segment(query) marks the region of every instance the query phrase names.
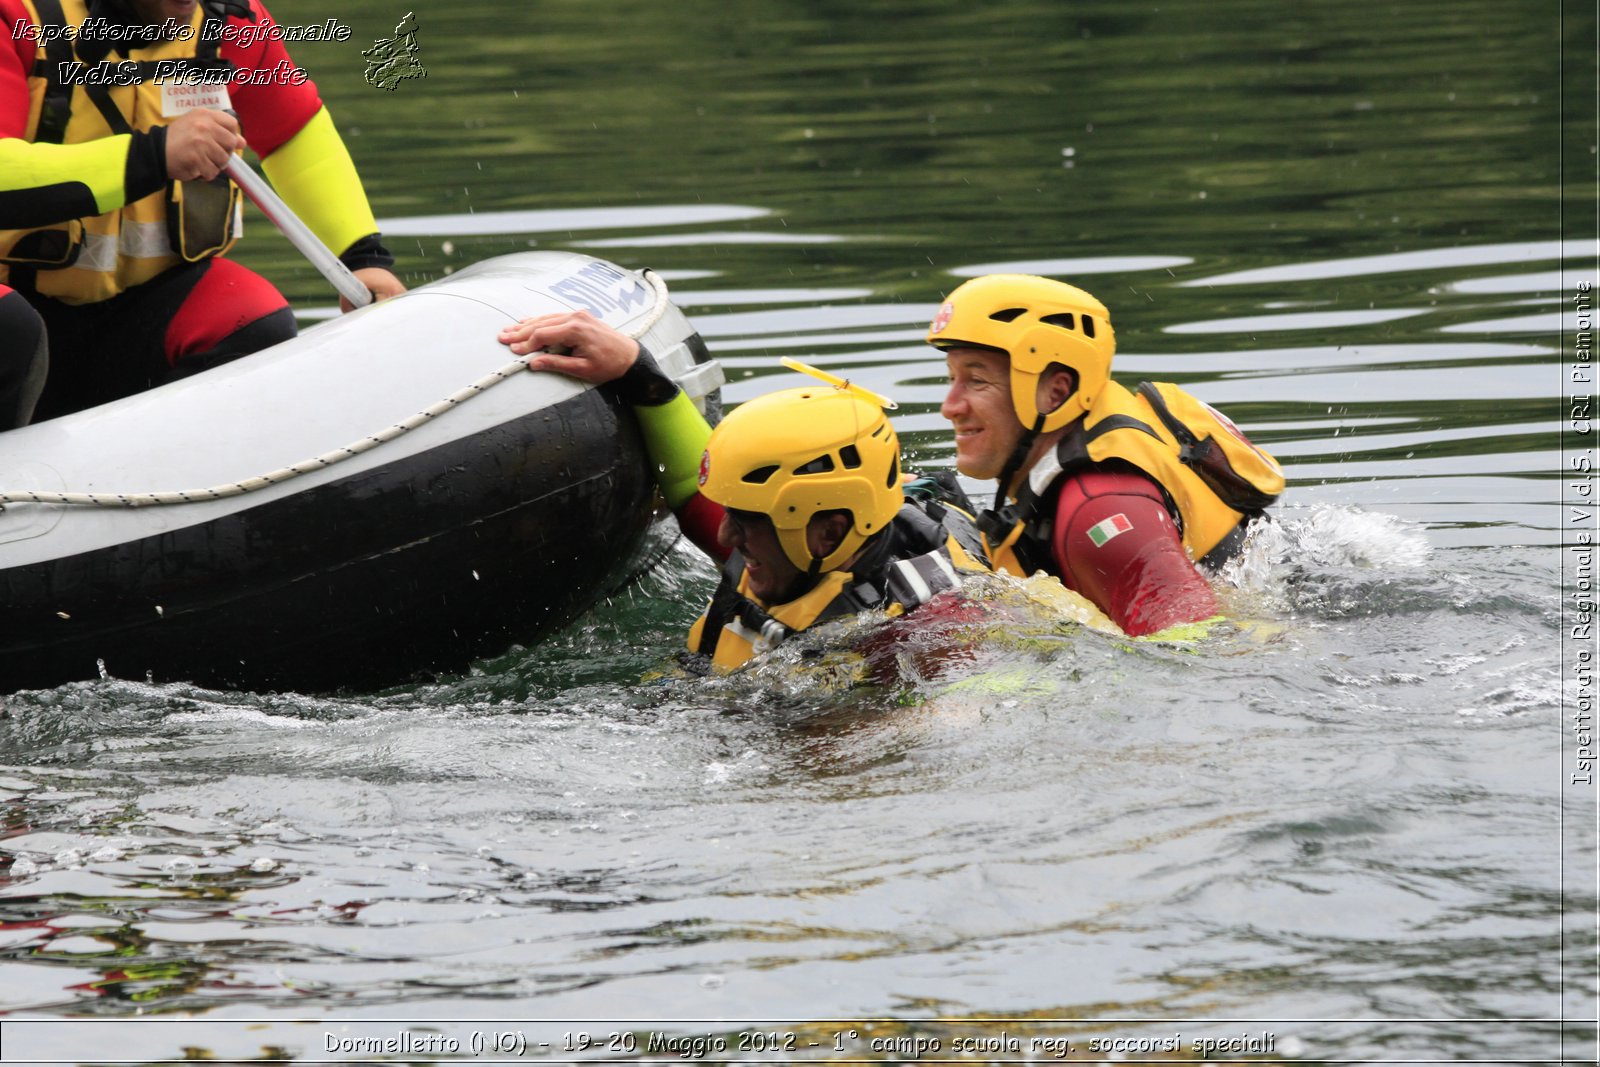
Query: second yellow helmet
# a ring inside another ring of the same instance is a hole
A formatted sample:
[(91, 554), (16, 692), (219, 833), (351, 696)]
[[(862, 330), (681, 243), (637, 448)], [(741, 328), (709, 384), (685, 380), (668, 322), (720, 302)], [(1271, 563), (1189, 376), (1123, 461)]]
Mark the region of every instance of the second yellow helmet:
[[(807, 570), (816, 562), (822, 571), (836, 569), (870, 537), (888, 526), (902, 505), (899, 443), (884, 410), (851, 391), (821, 385), (778, 391), (744, 402), (721, 421), (707, 443), (700, 474), (700, 492), (725, 507), (765, 514), (771, 518), (786, 556), (800, 569)], [(815, 561), (806, 542), (806, 527), (815, 513), (848, 510), (854, 520), (843, 542), (827, 556)]]
[[(970, 280), (951, 292), (929, 328), (927, 342), (939, 348), (978, 347), (1000, 350), (1009, 356), (1012, 401), (1021, 425), (1032, 430), (1042, 415), (1041, 433), (1054, 431), (1090, 409), (1108, 381), (1116, 342), (1106, 307), (1088, 292), (1066, 283), (1033, 275), (992, 274)], [(1040, 412), (1036, 402), (1039, 377), (1055, 362), (1074, 372), (1076, 391), (1054, 412)]]

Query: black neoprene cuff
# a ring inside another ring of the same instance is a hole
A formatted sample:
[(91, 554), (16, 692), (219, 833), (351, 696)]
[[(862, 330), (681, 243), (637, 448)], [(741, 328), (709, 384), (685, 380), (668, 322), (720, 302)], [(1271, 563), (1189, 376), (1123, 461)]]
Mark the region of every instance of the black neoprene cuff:
[(339, 257), (342, 263), (352, 271), (370, 267), (376, 267), (391, 270), (395, 263), (394, 258), (381, 243), (381, 235), (374, 233), (361, 238), (350, 245)]
[(168, 180), (165, 157), (165, 142), (167, 131), (164, 126), (156, 126), (146, 131), (132, 131), (124, 173), (125, 203), (130, 204), (162, 188)]
[(653, 355), (641, 343), (638, 358), (625, 374), (611, 383), (618, 396), (632, 407), (656, 407), (672, 401), (681, 391), (679, 386), (660, 369)]

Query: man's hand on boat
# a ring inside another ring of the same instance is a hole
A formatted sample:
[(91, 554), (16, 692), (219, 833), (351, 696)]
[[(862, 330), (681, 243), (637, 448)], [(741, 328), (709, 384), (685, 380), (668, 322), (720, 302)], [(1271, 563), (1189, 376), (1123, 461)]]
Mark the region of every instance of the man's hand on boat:
[[(364, 267), (352, 271), (353, 276), (373, 294), (373, 301), (377, 302), (406, 292), (406, 288), (399, 278), (390, 271), (381, 267)], [(354, 310), (354, 305), (341, 295), (340, 300), (341, 312), (346, 313)]]
[(529, 370), (556, 371), (593, 384), (601, 384), (621, 378), (637, 361), (640, 349), (637, 342), (597, 319), (587, 311), (550, 314), (526, 318), (501, 330), (497, 338), (517, 355), (539, 353), (528, 360)]

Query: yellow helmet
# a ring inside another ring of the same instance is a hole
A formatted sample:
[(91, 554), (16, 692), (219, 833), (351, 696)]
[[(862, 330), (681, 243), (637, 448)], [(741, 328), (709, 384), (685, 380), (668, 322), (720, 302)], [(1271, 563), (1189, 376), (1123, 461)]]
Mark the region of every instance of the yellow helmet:
[[(870, 537), (887, 527), (902, 505), (899, 442), (883, 408), (861, 397), (861, 392), (819, 385), (775, 392), (744, 402), (722, 420), (711, 434), (702, 461), (699, 479), (701, 494), (725, 507), (765, 514), (772, 520), (785, 554), (800, 569), (834, 570)], [(806, 527), (815, 513), (847, 509), (854, 520), (839, 548), (820, 560), (813, 557), (806, 541)]]
[[(1106, 307), (1089, 293), (1066, 283), (1032, 275), (996, 274), (969, 280), (951, 293), (930, 326), (926, 341), (939, 348), (982, 347), (1004, 351), (1010, 360), (1010, 385), (1013, 404), (1021, 424), (1031, 430), (1042, 415), (1041, 433), (1056, 430), (1090, 409), (1108, 380), (1116, 342)], [(1076, 380), (1075, 393), (1053, 412), (1043, 413), (1037, 409), (1037, 388), (1040, 376), (1054, 362), (1072, 369)]]

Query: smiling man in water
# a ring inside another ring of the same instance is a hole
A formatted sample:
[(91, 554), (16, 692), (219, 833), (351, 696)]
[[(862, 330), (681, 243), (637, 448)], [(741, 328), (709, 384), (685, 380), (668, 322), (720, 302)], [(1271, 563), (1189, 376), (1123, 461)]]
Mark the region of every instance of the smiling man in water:
[(1237, 552), (1249, 527), (1285, 487), (1281, 468), (1222, 415), (1173, 385), (1144, 383), (1133, 393), (1109, 378), (1115, 341), (1107, 308), (1087, 292), (1059, 281), (1026, 275), (987, 275), (953, 290), (931, 325), (926, 339), (946, 355), (950, 385), (940, 411), (954, 426), (958, 470), (969, 477), (998, 480), (996, 506), (978, 519), (995, 568), (1023, 577), (1042, 569), (1094, 603), (1129, 635), (1142, 636), (1216, 615), (1217, 601), (1201, 569), (1213, 570)]
[[(498, 338), (517, 354), (540, 353), (527, 362), (531, 370), (560, 372), (590, 383), (608, 383), (635, 411), (663, 495), (691, 541), (725, 566), (709, 606), (690, 631), (688, 648), (720, 670), (732, 670), (796, 632), (867, 608), (902, 615), (958, 584), (958, 571), (985, 571), (971, 517), (939, 500), (930, 483), (914, 483), (915, 500), (906, 499), (898, 440), (884, 410), (885, 400), (857, 387), (819, 384), (767, 394), (741, 404), (712, 431), (682, 389), (659, 371), (653, 358), (635, 341), (582, 311), (529, 318), (502, 331)], [(564, 356), (543, 351), (551, 345), (569, 350)]]
[(251, 147), (284, 199), (379, 299), (402, 292), (352, 161), (314, 87), (292, 63), (277, 36), (224, 31), (272, 22), (260, 0), (0, 0), (0, 430), (101, 403), (237, 358), (295, 335), (294, 315), (273, 285), (223, 256), (236, 239), (240, 190), (218, 176), (235, 151)]

